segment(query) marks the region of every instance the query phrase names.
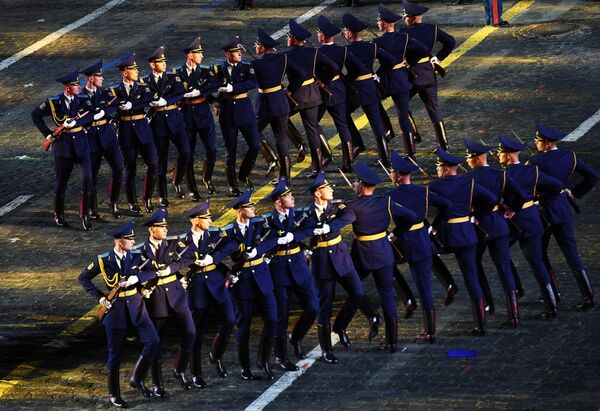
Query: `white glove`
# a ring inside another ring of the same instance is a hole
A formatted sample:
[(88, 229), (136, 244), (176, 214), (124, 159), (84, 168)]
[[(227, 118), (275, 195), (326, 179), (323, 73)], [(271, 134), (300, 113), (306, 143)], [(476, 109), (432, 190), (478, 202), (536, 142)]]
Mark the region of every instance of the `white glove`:
[(104, 110), (100, 110), (98, 113), (94, 114), (93, 119), (96, 121), (101, 119), (105, 114)]
[(430, 60), (431, 64), (438, 64), (439, 66), (440, 62), (439, 59), (435, 56), (431, 57)]
[(305, 258), (310, 259), (311, 255), (312, 257), (313, 252), (309, 249), (305, 249), (304, 251), (303, 249), (303, 253), (305, 257)]
[(293, 233), (289, 232), (286, 235), (277, 239), (277, 243), (280, 245), (284, 245), (289, 243), (293, 241), (294, 239)]
[(331, 230), (329, 225), (328, 224), (324, 224), (322, 227), (322, 234), (328, 234)]
[(107, 297), (101, 297), (99, 301), (100, 305), (104, 306), (105, 308), (110, 309), (112, 307), (112, 303), (105, 298)]
[(168, 268), (162, 269), (157, 271), (157, 275), (160, 277), (166, 277), (170, 275), (171, 274), (171, 270), (170, 267), (166, 267)]
[(313, 231), (313, 235), (322, 235), (323, 233), (323, 229), (321, 228), (315, 228)]
[(182, 277), (180, 280), (181, 283), (183, 288), (185, 289), (183, 290), (187, 290), (189, 284), (185, 277)]
[(228, 93), (232, 92), (233, 91), (233, 87), (232, 84), (228, 84), (224, 87), (220, 87), (218, 90), (219, 92)]
[(156, 106), (158, 107), (162, 107), (167, 105), (167, 101), (162, 97), (157, 101), (156, 102)]
[(573, 198), (574, 198), (574, 197), (571, 190), (567, 188), (566, 187), (563, 191), (566, 193), (568, 197)]
[(380, 78), (377, 74), (373, 74), (373, 79), (378, 82), (380, 82)]
[(228, 275), (228, 280), (229, 278), (230, 285), (235, 285), (239, 280), (239, 276), (235, 274), (232, 273)]
[(199, 96), (201, 94), (199, 90), (195, 89), (191, 91), (184, 94), (183, 97), (187, 98), (191, 98)]
[(152, 290), (147, 289), (143, 288), (142, 290), (142, 294), (143, 298), (147, 298), (146, 299), (150, 298), (151, 294), (152, 294)]
[(196, 260), (195, 264), (201, 267), (205, 267), (209, 265), (213, 264), (213, 260), (212, 256), (208, 255), (207, 255), (202, 259)]
[(396, 240), (398, 238), (393, 234), (395, 233), (389, 233), (387, 237), (390, 242), (392, 242)]
[(71, 128), (75, 127), (76, 123), (76, 121), (74, 120), (67, 120), (62, 124), (66, 127), (64, 128)]
[(121, 282), (121, 286), (125, 288), (127, 288), (135, 284), (139, 281), (138, 277), (136, 275), (132, 275), (128, 277), (126, 281)]
[(132, 107), (132, 103), (129, 101), (127, 101), (127, 102), (119, 106), (119, 109), (125, 111), (130, 110)]
[(47, 141), (48, 139), (48, 141), (52, 139), (52, 134), (48, 134), (45, 138)]
[(256, 257), (257, 253), (257, 252), (256, 248), (252, 248), (251, 250), (246, 252), (246, 258), (248, 259), (252, 259)]

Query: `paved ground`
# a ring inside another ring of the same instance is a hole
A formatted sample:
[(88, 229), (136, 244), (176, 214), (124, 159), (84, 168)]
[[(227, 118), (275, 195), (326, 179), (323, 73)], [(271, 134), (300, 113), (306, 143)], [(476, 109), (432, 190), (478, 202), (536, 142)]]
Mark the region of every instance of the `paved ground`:
[[(203, 36), (207, 63), (217, 63), (222, 57), (219, 47), (232, 35), (241, 33), (247, 46), (251, 46), (256, 28), (263, 26), (271, 34), (320, 3), (316, 2), (259, 1), (259, 7), (244, 13), (230, 11), (225, 1), (178, 1), (125, 2), (0, 72), (0, 207), (19, 195), (34, 194), (30, 201), (0, 218), (0, 405), (4, 408), (105, 408), (105, 338), (99, 324), (85, 315), (94, 305), (75, 281), (79, 271), (108, 246), (102, 233), (120, 224), (113, 221), (96, 224), (92, 233), (54, 228), (51, 217), (52, 158), (38, 148), (42, 137), (31, 124), (29, 111), (58, 89), (53, 79), (77, 66), (83, 67), (99, 58), (110, 61), (129, 51), (137, 51), (142, 72), (146, 71), (143, 57), (161, 43), (168, 46), (169, 66), (181, 65), (184, 56), (177, 51), (198, 35)], [(600, 409), (600, 371), (600, 309), (583, 314), (573, 309), (580, 297), (574, 280), (557, 248), (552, 250), (564, 297), (558, 320), (548, 322), (535, 319), (542, 308), (533, 278), (518, 250), (512, 252), (527, 289), (521, 301), (522, 326), (515, 331), (497, 330), (504, 317), (499, 280), (492, 278), (498, 309), (489, 319), (489, 335), (476, 339), (465, 334), (471, 322), (467, 295), (462, 285), (455, 303), (447, 308), (441, 304), (442, 288), (435, 280), (433, 285), (438, 309), (438, 341), (432, 347), (414, 343), (423, 323), (420, 313), (401, 323), (401, 353), (378, 352), (379, 341), (368, 343), (364, 318), (356, 317), (349, 332), (354, 344), (349, 352), (336, 346), (339, 365), (330, 366), (318, 361), (266, 407), (270, 409)], [(514, 28), (495, 31), (451, 64), (448, 77), (441, 82), (441, 101), (452, 146), (458, 150), (462, 138), (481, 138), (491, 144), (499, 132), (510, 133), (511, 129), (530, 142), (536, 118), (569, 132), (597, 111), (600, 104), (599, 50), (600, 38), (600, 2), (541, 0), (513, 3), (530, 7), (513, 20)], [(0, 34), (0, 61), (106, 4), (101, 1), (75, 2), (0, 2), (3, 16)], [(124, 397), (135, 407), (170, 408), (244, 409), (273, 383), (264, 381), (247, 383), (237, 378), (237, 361), (233, 348), (225, 355), (232, 377), (220, 381), (208, 363), (204, 372), (210, 388), (183, 392), (167, 373), (172, 351), (166, 356), (165, 373), (170, 400), (163, 402), (137, 398), (124, 388)], [(575, 219), (581, 254), (595, 284), (600, 284), (597, 255), (600, 248), (600, 195), (595, 190), (581, 202), (583, 213)], [(462, 44), (481, 29), (483, 11), (480, 2), (467, 6), (449, 7), (432, 0), (426, 19), (441, 25)], [(596, 127), (575, 143), (564, 144), (599, 169), (600, 128)], [(433, 133), (420, 101), (411, 103), (426, 141), (419, 147), (418, 160), (432, 171)], [(187, 226), (180, 214), (192, 204), (183, 200), (172, 200), (170, 232), (183, 232)], [(221, 194), (210, 198), (216, 215), (227, 200), (222, 163), (217, 164), (216, 180)], [(76, 195), (80, 183), (75, 173), (69, 186), (67, 219), (75, 224)], [(140, 347), (132, 338), (123, 361), (123, 385)], [(306, 202), (306, 179), (298, 175), (292, 184), (301, 204)], [(374, 26), (375, 0), (355, 12)], [(338, 22), (346, 9), (329, 7), (322, 12)], [(448, 350), (472, 350), (476, 357), (449, 358)], [(352, 198), (340, 179), (332, 173), (340, 197)], [(307, 349), (317, 345), (316, 330), (312, 330), (304, 343)], [(255, 180), (266, 185), (262, 160), (257, 166)], [(113, 67), (106, 74), (108, 84), (117, 80), (118, 71)], [(329, 136), (335, 135), (329, 118), (323, 123)], [(304, 24), (313, 31), (317, 20), (313, 16)], [(376, 296), (371, 280), (366, 280), (368, 294)], [(104, 187), (109, 173), (103, 168), (100, 183)], [(363, 132), (374, 147), (370, 129)], [(457, 264), (444, 257), (454, 273)], [(258, 207), (265, 211), (269, 205), (263, 201)], [(400, 141), (394, 139), (393, 148), (400, 149)], [(514, 4), (505, 0), (505, 10)]]

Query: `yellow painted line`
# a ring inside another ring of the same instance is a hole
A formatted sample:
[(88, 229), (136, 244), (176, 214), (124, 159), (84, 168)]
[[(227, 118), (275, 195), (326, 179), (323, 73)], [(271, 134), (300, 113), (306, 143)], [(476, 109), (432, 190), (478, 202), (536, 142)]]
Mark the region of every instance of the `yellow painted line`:
[[(26, 380), (31, 373), (42, 363), (38, 360), (25, 363), (18, 366), (0, 381), (0, 399), (15, 386)], [(480, 43), (498, 28), (486, 26), (472, 35), (449, 55), (444, 61), (444, 66), (448, 66)], [(47, 345), (48, 348), (60, 348), (60, 341), (78, 334), (87, 328), (95, 318), (95, 307), (62, 332), (58, 334), (56, 338)], [(512, 19), (527, 10), (536, 0), (521, 0), (502, 15), (508, 19)], [(266, 198), (273, 188), (269, 183), (255, 190), (253, 200), (258, 202)], [(215, 225), (223, 225), (235, 219), (235, 211), (227, 210), (214, 221)], [(307, 158), (304, 162), (295, 164), (292, 169), (291, 178), (295, 177), (310, 166), (310, 162)], [(360, 130), (368, 124), (367, 116), (363, 114), (354, 121), (356, 126)], [(340, 143), (339, 135), (336, 134), (328, 140), (331, 146), (336, 148)], [(382, 102), (386, 111), (393, 106), (392, 98), (387, 98)]]

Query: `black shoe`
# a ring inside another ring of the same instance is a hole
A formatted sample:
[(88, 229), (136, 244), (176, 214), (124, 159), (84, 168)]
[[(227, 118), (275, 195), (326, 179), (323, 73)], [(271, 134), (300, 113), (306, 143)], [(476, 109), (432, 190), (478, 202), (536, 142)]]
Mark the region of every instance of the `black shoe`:
[(471, 335), (476, 336), (484, 336), (485, 334), (485, 330), (484, 328), (474, 327), (469, 330), (469, 331)]
[(268, 166), (267, 170), (265, 174), (265, 175), (269, 175), (277, 169), (278, 169), (279, 166), (277, 161), (273, 161), (268, 164)]
[(435, 336), (424, 332), (420, 334), (419, 339), (422, 342), (433, 344), (435, 341)]
[(453, 300), (454, 300), (454, 296), (457, 292), (457, 288), (455, 284), (450, 284), (446, 289), (445, 296), (444, 305), (448, 306), (448, 305), (452, 304)]
[(127, 403), (119, 396), (109, 396), (109, 403), (114, 406), (116, 407), (123, 408), (127, 408), (129, 407)]
[(193, 387), (202, 389), (208, 386), (201, 376), (193, 376), (192, 379), (192, 385)]
[(319, 172), (318, 170), (312, 170), (305, 176), (310, 179), (315, 179)]
[(298, 148), (296, 163), (301, 163), (305, 160), (307, 153), (306, 149), (303, 145)]
[(172, 185), (173, 187), (177, 198), (184, 198), (184, 195), (181, 188), (181, 185), (178, 185), (173, 182)]
[(168, 208), (169, 206), (169, 200), (166, 198), (159, 198), (159, 207), (162, 208)]
[(93, 210), (90, 210), (89, 213), (89, 218), (93, 220), (101, 220), (101, 216), (100, 215), (97, 211)]
[(252, 182), (249, 178), (245, 178), (244, 180), (243, 178), (244, 185), (246, 188), (252, 191), (254, 191), (254, 186)]
[(241, 372), (240, 377), (244, 380), (248, 381), (251, 380), (256, 380), (260, 378), (255, 377), (250, 370), (251, 369), (242, 369)]
[(137, 383), (132, 379), (130, 377), (129, 383), (131, 387), (137, 390), (138, 394), (145, 397), (151, 397), (152, 395), (152, 391), (148, 389), (145, 385), (143, 380), (138, 383)]
[(586, 299), (581, 303), (577, 304), (577, 309), (583, 312), (587, 311), (595, 307), (595, 303), (593, 299)]
[(114, 219), (117, 219), (121, 217), (121, 214), (116, 204), (112, 203), (108, 203), (108, 206)]
[(179, 372), (175, 369), (173, 369), (173, 374), (175, 378), (181, 385), (184, 390), (189, 390), (192, 386), (192, 382), (188, 380), (187, 379), (184, 372)]
[(379, 326), (383, 324), (383, 320), (379, 314), (377, 314), (371, 321), (368, 338), (370, 343), (378, 334), (379, 332)]
[(405, 308), (405, 312), (404, 319), (410, 319), (413, 315), (414, 312), (416, 308), (416, 304), (413, 304), (413, 301), (410, 299), (408, 299)]
[(296, 358), (301, 359), (305, 359), (306, 355), (301, 344), (301, 341), (295, 341), (291, 339), (289, 341), (293, 348)]
[(267, 362), (266, 362), (263, 364), (257, 363), (257, 366), (263, 370), (265, 374), (267, 380), (272, 380), (274, 379), (274, 375), (271, 368), (270, 364)]
[(229, 189), (231, 198), (232, 197), (238, 197), (242, 194), (238, 187), (230, 187)]
[(209, 194), (214, 194), (216, 193), (216, 189), (213, 183), (210, 180), (205, 182), (205, 186)]
[(89, 215), (88, 214), (84, 214), (79, 216), (82, 224), (82, 227), (84, 231), (91, 231), (92, 229), (92, 227)]
[(339, 341), (345, 348), (350, 348), (351, 344), (351, 342), (346, 330), (341, 330), (339, 331), (334, 331), (337, 335), (338, 333)]
[(229, 375), (223, 363), (222, 359), (215, 359), (211, 351), (211, 353), (209, 353), (209, 361), (216, 366), (217, 373), (221, 378), (225, 378)]
[(129, 204), (129, 210), (132, 215), (137, 216), (141, 215), (142, 212), (138, 204), (136, 203), (134, 204)]
[(322, 360), (329, 364), (336, 364), (338, 361), (333, 352), (332, 351), (330, 352), (323, 352), (322, 355)]
[(288, 359), (284, 361), (276, 357), (275, 359), (275, 363), (282, 369), (287, 372), (288, 371), (296, 371), (300, 368), (297, 366)]
[(360, 153), (365, 151), (365, 147), (363, 146), (358, 146), (354, 147), (352, 155), (353, 155), (353, 158), (357, 158)]
[(67, 227), (68, 225), (65, 220), (64, 217), (64, 215), (60, 214), (55, 214), (54, 217), (54, 221), (57, 226), (63, 227)]
[(152, 200), (150, 199), (144, 199), (144, 207), (146, 212), (149, 213), (153, 213), (154, 209), (153, 210)]
[(190, 193), (191, 201), (194, 202), (198, 202), (202, 201), (200, 194), (196, 191)]
[(495, 25), (492, 26), (496, 27), (511, 27), (511, 24), (507, 21), (502, 21), (499, 24)]
[(167, 396), (167, 395), (162, 385), (153, 385), (153, 396), (159, 398), (166, 398)]

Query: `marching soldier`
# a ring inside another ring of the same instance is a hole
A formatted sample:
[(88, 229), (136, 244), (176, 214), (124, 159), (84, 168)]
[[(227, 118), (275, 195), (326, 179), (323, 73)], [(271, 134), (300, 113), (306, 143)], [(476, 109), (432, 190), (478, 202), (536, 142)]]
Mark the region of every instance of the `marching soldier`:
[(525, 194), (520, 188), (508, 175), (506, 171), (490, 167), (487, 161), (487, 155), (493, 148), (468, 140), (463, 140), (467, 151), (467, 163), (472, 170), (467, 173), (476, 183), (485, 188), (495, 196), (496, 204), (491, 212), (483, 210), (475, 210), (474, 215), (481, 230), (486, 233), (485, 238), (481, 238), (477, 246), (477, 260), (478, 278), (490, 313), (494, 312), (492, 296), (488, 281), (483, 268), (482, 259), (487, 247), (498, 272), (505, 294), (505, 299), (509, 316), (505, 326), (517, 327), (519, 322), (518, 308), (517, 289), (511, 266), (509, 238), (509, 225), (504, 216), (507, 212), (510, 215), (520, 211), (525, 201)]
[[(144, 225), (148, 227), (149, 237), (140, 249), (144, 257), (152, 261), (158, 268), (155, 278), (146, 284), (145, 288), (150, 295), (146, 302), (149, 314), (161, 339), (161, 352), (164, 348), (164, 331), (168, 321), (173, 318), (177, 320), (181, 329), (181, 342), (174, 362), (173, 373), (184, 389), (189, 389), (193, 384), (185, 378), (185, 370), (188, 364), (196, 335), (195, 325), (188, 305), (187, 296), (184, 289), (187, 285), (187, 281), (179, 276), (179, 271), (187, 265), (180, 255), (185, 253), (177, 249), (186, 247), (176, 236), (167, 237), (168, 230), (166, 218), (167, 210), (162, 208), (157, 210)], [(166, 397), (162, 375), (162, 362), (157, 358), (152, 362), (153, 395), (162, 398)]]
[(150, 89), (154, 99), (149, 104), (152, 112), (150, 124), (158, 154), (158, 181), (159, 207), (165, 208), (169, 206), (166, 175), (168, 170), (168, 163), (169, 141), (173, 142), (178, 152), (177, 164), (174, 170), (172, 184), (178, 198), (182, 198), (181, 184), (190, 160), (190, 145), (185, 122), (178, 105), (184, 95), (185, 91), (181, 78), (177, 73), (166, 73), (167, 67), (164, 46), (159, 46), (147, 59), (153, 71), (144, 80)]
[(560, 181), (540, 171), (539, 166), (526, 165), (520, 162), (519, 153), (528, 147), (524, 144), (514, 141), (504, 135), (498, 136), (499, 144), (499, 162), (506, 166), (506, 174), (517, 183), (525, 194), (525, 201), (521, 209), (512, 216), (512, 222), (521, 230), (517, 234), (520, 247), (535, 276), (542, 294), (546, 307), (543, 317), (548, 318), (557, 318), (557, 301), (551, 283), (551, 278), (542, 256), (542, 236), (544, 232), (544, 228), (536, 199), (540, 196), (555, 197), (559, 196), (563, 186)]
[(158, 170), (158, 156), (151, 129), (147, 120), (145, 109), (152, 100), (152, 95), (150, 90), (143, 80), (138, 81), (139, 74), (138, 67), (135, 61), (135, 53), (130, 53), (119, 65), (122, 78), (122, 83), (109, 88), (112, 97), (117, 97), (119, 102), (118, 113), (119, 124), (118, 129), (118, 139), (125, 163), (125, 180), (126, 194), (130, 212), (137, 216), (142, 213), (137, 201), (137, 195), (135, 183), (138, 151), (147, 167), (146, 175), (144, 181), (143, 199), (145, 211), (149, 213), (153, 213), (152, 198), (156, 177)]
[[(94, 114), (89, 108), (81, 102), (78, 96), (81, 91), (78, 77), (80, 70), (76, 70), (71, 73), (55, 80), (63, 85), (63, 93), (46, 99), (42, 104), (30, 113), (34, 124), (52, 145), (52, 151), (56, 178), (54, 208), (54, 221), (57, 226), (68, 226), (64, 218), (64, 206), (66, 187), (71, 173), (75, 164), (79, 165), (81, 178), (81, 191), (79, 207), (79, 214), (83, 229), (87, 231), (92, 229), (89, 213), (90, 202), (92, 187), (92, 170), (89, 144), (87, 136), (83, 126), (91, 120)], [(58, 128), (62, 128), (62, 132), (55, 137), (52, 130), (47, 126), (43, 118), (49, 115)]]
[[(582, 197), (594, 188), (600, 178), (599, 174), (572, 151), (559, 149), (556, 143), (566, 136), (566, 134), (548, 127), (538, 121), (535, 142), (539, 154), (530, 158), (529, 163), (538, 166), (541, 171), (559, 180), (565, 186), (573, 173), (577, 173), (584, 178), (572, 190), (566, 189), (557, 197), (542, 197), (540, 204), (546, 218), (550, 223), (550, 227), (544, 234), (542, 241), (543, 254), (547, 266), (551, 272), (551, 267), (548, 257), (547, 251), (551, 235), (555, 238), (569, 266), (574, 274), (584, 301), (577, 306), (584, 312), (596, 306), (590, 280), (581, 260), (579, 254), (574, 233), (572, 212), (569, 208), (569, 204)], [(558, 294), (558, 288), (554, 292)]]
[(259, 152), (260, 138), (257, 125), (255, 112), (251, 101), (248, 96), (248, 92), (256, 87), (256, 78), (253, 67), (248, 63), (242, 62), (241, 41), (239, 36), (234, 36), (223, 48), (226, 58), (225, 62), (212, 68), (220, 85), (218, 99), (220, 103), (219, 122), (225, 142), (226, 152), (225, 162), (227, 179), (231, 196), (238, 196), (242, 194), (238, 187), (236, 172), (236, 160), (238, 131), (241, 132), (248, 146), (248, 150), (240, 166), (239, 178), (247, 188), (253, 189), (253, 185), (249, 178)]
[[(187, 290), (196, 330), (196, 337), (193, 350), (192, 373), (192, 381), (194, 386), (198, 388), (205, 388), (206, 384), (202, 377), (202, 357), (201, 352), (204, 335), (208, 325), (210, 307), (214, 308), (221, 325), (212, 342), (209, 358), (216, 366), (217, 374), (224, 379), (228, 374), (223, 361), (223, 355), (226, 349), (229, 337), (235, 323), (235, 313), (231, 297), (226, 285), (228, 269), (221, 261), (237, 249), (236, 242), (226, 241), (226, 237), (219, 229), (211, 229), (211, 215), (209, 209), (209, 201), (205, 202), (187, 211), (184, 215), (190, 219), (191, 229), (179, 240), (188, 249), (184, 256), (187, 264), (191, 267), (185, 278), (189, 281)], [(176, 370), (178, 374), (184, 370)]]
[[(419, 5), (403, 0), (404, 12), (404, 21), (407, 27), (399, 28), (399, 33), (406, 33), (412, 38), (424, 44), (429, 47), (429, 56), (418, 59), (409, 58), (409, 62), (416, 77), (413, 83), (413, 87), (410, 93), (411, 98), (418, 93), (425, 106), (433, 125), (438, 146), (448, 151), (449, 145), (441, 111), (438, 104), (436, 71), (444, 73), (440, 64), (454, 49), (456, 42), (454, 38), (442, 30), (436, 25), (422, 23), (422, 16), (429, 8)], [(416, 124), (411, 115), (411, 122), (415, 138), (419, 140)], [(442, 45), (441, 49), (433, 56), (433, 50), (438, 42)]]
[(298, 359), (306, 358), (301, 342), (313, 323), (319, 311), (319, 303), (308, 265), (302, 251), (303, 246), (300, 242), (311, 234), (313, 230), (303, 230), (303, 222), (307, 216), (303, 209), (294, 210), (295, 199), (284, 178), (281, 178), (268, 197), (273, 201), (275, 210), (267, 218), (271, 232), (270, 237), (277, 238), (277, 246), (272, 251), (269, 266), (273, 280), (275, 297), (277, 302), (278, 320), (275, 339), (275, 353), (276, 361), (286, 371), (295, 371), (299, 368), (289, 361), (287, 351), (287, 333), (289, 318), (290, 302), (292, 291), (297, 297), (303, 313), (293, 327), (289, 340)]
[(482, 291), (478, 280), (476, 256), (477, 235), (470, 217), (471, 209), (474, 208), (483, 212), (492, 210), (496, 204), (496, 199), (493, 194), (478, 184), (470, 176), (459, 176), (457, 172), (458, 165), (463, 163), (462, 158), (450, 154), (441, 148), (437, 148), (436, 153), (438, 157), (437, 170), (439, 179), (430, 183), (429, 189), (436, 194), (449, 200), (452, 204), (451, 208), (444, 210), (439, 210), (432, 225), (437, 232), (438, 237), (446, 252), (454, 253), (461, 271), (470, 296), (475, 326), (469, 331), (476, 336), (483, 336), (485, 332), (485, 305)]
[[(151, 279), (156, 273), (139, 252), (133, 249), (135, 243), (134, 230), (135, 223), (130, 222), (116, 230), (107, 233), (114, 241), (114, 249), (101, 255), (80, 273), (78, 280), (81, 286), (108, 311), (102, 320), (108, 342), (108, 380), (109, 402), (116, 407), (128, 408), (128, 404), (121, 398), (119, 374), (123, 344), (130, 326), (134, 327), (143, 346), (142, 351), (129, 380), (131, 386), (144, 396), (151, 396), (151, 391), (145, 387), (144, 381), (153, 360), (160, 357), (160, 341), (156, 330), (149, 317), (142, 297), (138, 291), (141, 282)], [(109, 301), (103, 292), (93, 284), (92, 279), (101, 274), (108, 290), (120, 287), (114, 299)]]
[(117, 135), (114, 127), (111, 123), (118, 104), (115, 98), (110, 96), (109, 91), (102, 87), (104, 79), (102, 71), (102, 59), (81, 71), (87, 78), (86, 84), (80, 96), (85, 97), (89, 102), (89, 106), (93, 111), (93, 120), (89, 125), (87, 132), (91, 153), (92, 175), (92, 189), (90, 207), (90, 218), (95, 219), (101, 218), (98, 213), (97, 188), (97, 179), (103, 156), (111, 168), (111, 176), (108, 189), (108, 204), (110, 211), (114, 218), (120, 218), (118, 207), (120, 191), (122, 182), (123, 160), (119, 147)]
[[(309, 189), (313, 196), (314, 203), (309, 206), (308, 214), (313, 223), (306, 225), (315, 227), (312, 232), (313, 236), (311, 240), (312, 255), (311, 259), (312, 263), (311, 268), (318, 292), (319, 300), (318, 327), (318, 335), (322, 353), (322, 358), (326, 363), (333, 364), (337, 363), (331, 340), (331, 319), (335, 295), (336, 281), (340, 283), (349, 296), (350, 306), (355, 307), (360, 305), (364, 296), (364, 287), (354, 266), (346, 244), (341, 237), (341, 229), (352, 222), (354, 215), (342, 202), (334, 200), (332, 184), (325, 179), (325, 174), (322, 170), (315, 179)], [(351, 344), (345, 331), (339, 330), (340, 340), (343, 345), (347, 347)]]
[(205, 151), (205, 157), (202, 172), (202, 180), (209, 194), (216, 194), (216, 189), (212, 181), (212, 177), (217, 157), (215, 124), (209, 103), (210, 93), (215, 91), (215, 78), (214, 73), (209, 67), (201, 65), (203, 58), (203, 50), (200, 38), (196, 38), (188, 47), (182, 50), (186, 53), (186, 63), (177, 71), (182, 80), (186, 92), (182, 101), (183, 105), (181, 111), (185, 120), (190, 147), (190, 158), (185, 171), (186, 180), (192, 201), (197, 202), (201, 201), (196, 182), (194, 167), (197, 138), (200, 137)]

